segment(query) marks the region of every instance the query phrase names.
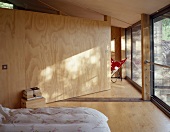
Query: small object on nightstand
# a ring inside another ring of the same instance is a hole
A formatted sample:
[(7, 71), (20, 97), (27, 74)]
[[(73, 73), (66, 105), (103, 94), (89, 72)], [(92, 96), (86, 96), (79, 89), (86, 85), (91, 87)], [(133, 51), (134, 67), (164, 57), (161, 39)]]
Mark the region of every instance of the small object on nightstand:
[(25, 90), (23, 90), (23, 98), (25, 98), (27, 100), (31, 100), (35, 99), (42, 98), (42, 95), (40, 89), (41, 88), (35, 87), (31, 88), (29, 88)]
[(23, 92), (23, 96), (21, 100), (21, 107), (24, 108), (36, 108), (45, 107), (45, 98), (43, 98), (41, 93), (40, 88), (36, 87), (32, 87), (34, 88), (30, 88), (25, 90), (23, 90), (22, 94)]

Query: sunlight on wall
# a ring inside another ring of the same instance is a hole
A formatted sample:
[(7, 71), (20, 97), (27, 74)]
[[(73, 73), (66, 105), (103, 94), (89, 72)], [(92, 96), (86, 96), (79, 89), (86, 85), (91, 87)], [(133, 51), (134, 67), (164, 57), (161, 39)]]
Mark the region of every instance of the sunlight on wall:
[(90, 59), (91, 64), (93, 64), (97, 63), (98, 59), (99, 58), (95, 56), (91, 56)]
[[(98, 85), (100, 77), (101, 61), (101, 51), (102, 51), (99, 46), (95, 48), (91, 49), (75, 55), (68, 58), (62, 61), (56, 63), (43, 69), (40, 74), (41, 80), (44, 80), (43, 84), (41, 84), (43, 87), (43, 95), (46, 99), (48, 103), (49, 100), (62, 100), (63, 98), (67, 98), (75, 94), (76, 90), (79, 90), (76, 92), (83, 93), (87, 93), (95, 88), (96, 90), (100, 89)], [(56, 89), (56, 91), (53, 90)]]
[(71, 57), (70, 58), (65, 60), (65, 69), (71, 73), (74, 75), (73, 76), (74, 80), (76, 76), (74, 76), (76, 73), (77, 75), (78, 70), (82, 70), (80, 69), (81, 65), (80, 65), (82, 58), (83, 60), (83, 56), (80, 55), (76, 56), (78, 55)]
[(98, 81), (98, 77), (95, 77), (91, 79), (87, 82), (86, 83), (86, 87), (90, 87), (96, 85), (97, 85)]
[(65, 68), (69, 75), (68, 75), (71, 79), (75, 79), (82, 75), (83, 73), (84, 75), (88, 66), (89, 68), (92, 64), (95, 68), (99, 67), (99, 63), (96, 62), (99, 62), (100, 56), (100, 48), (94, 48), (92, 49), (91, 49), (76, 55), (69, 58), (63, 61), (64, 65), (65, 63)]
[(55, 65), (51, 66), (47, 66), (44, 70), (41, 71), (41, 76), (44, 77), (45, 82), (50, 81), (52, 78), (55, 71)]
[(125, 52), (125, 40), (122, 36), (121, 41), (121, 50), (124, 50)]
[(111, 52), (115, 52), (115, 39), (111, 41)]
[[(99, 81), (97, 76), (93, 78), (92, 78), (86, 82), (82, 85), (82, 89), (81, 90), (85, 93), (90, 89), (94, 89), (92, 88), (99, 89), (97, 87), (98, 81)], [(94, 86), (96, 87), (93, 87)]]
[(53, 93), (51, 96), (51, 98), (56, 98), (56, 93)]
[(48, 100), (50, 97), (51, 96), (47, 93), (43, 93), (43, 97), (47, 98), (46, 99), (47, 102)]

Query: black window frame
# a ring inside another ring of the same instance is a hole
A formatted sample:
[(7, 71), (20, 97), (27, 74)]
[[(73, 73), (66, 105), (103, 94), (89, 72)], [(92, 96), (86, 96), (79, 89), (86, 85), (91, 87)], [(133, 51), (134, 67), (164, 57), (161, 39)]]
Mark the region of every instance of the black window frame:
[[(170, 117), (170, 106), (168, 105), (156, 96), (154, 95), (155, 91), (154, 86), (155, 88), (154, 83), (155, 85), (154, 80), (154, 66), (155, 65), (151, 65), (151, 79), (150, 77), (151, 83), (151, 101), (159, 108), (169, 117)], [(151, 41), (151, 50), (150, 48), (151, 54), (151, 63), (153, 64), (154, 62), (154, 22), (153, 20), (158, 17), (159, 17), (164, 14), (168, 12), (170, 12), (170, 4), (165, 7), (161, 9), (150, 15), (150, 23), (151, 21), (150, 25), (151, 29), (150, 33), (151, 37), (150, 43)]]

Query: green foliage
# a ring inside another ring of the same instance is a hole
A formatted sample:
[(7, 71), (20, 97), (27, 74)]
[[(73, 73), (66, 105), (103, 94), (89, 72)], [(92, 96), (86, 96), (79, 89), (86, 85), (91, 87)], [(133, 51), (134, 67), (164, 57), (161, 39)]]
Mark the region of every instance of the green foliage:
[(167, 19), (163, 19), (162, 22), (162, 39), (165, 40), (170, 40), (170, 18), (165, 18)]
[(0, 2), (0, 8), (4, 8), (13, 9), (13, 5), (11, 4), (6, 3), (2, 2)]

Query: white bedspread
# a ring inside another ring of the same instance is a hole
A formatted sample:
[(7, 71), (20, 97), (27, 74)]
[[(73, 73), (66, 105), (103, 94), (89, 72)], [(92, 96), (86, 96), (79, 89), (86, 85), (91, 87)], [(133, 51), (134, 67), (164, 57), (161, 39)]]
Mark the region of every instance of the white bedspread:
[(90, 108), (80, 107), (76, 107), (68, 108), (64, 107), (50, 108), (29, 109), (6, 109), (0, 106), (1, 108), (0, 113), (0, 132), (110, 132), (110, 130), (107, 123), (108, 119), (105, 115), (98, 111)]

